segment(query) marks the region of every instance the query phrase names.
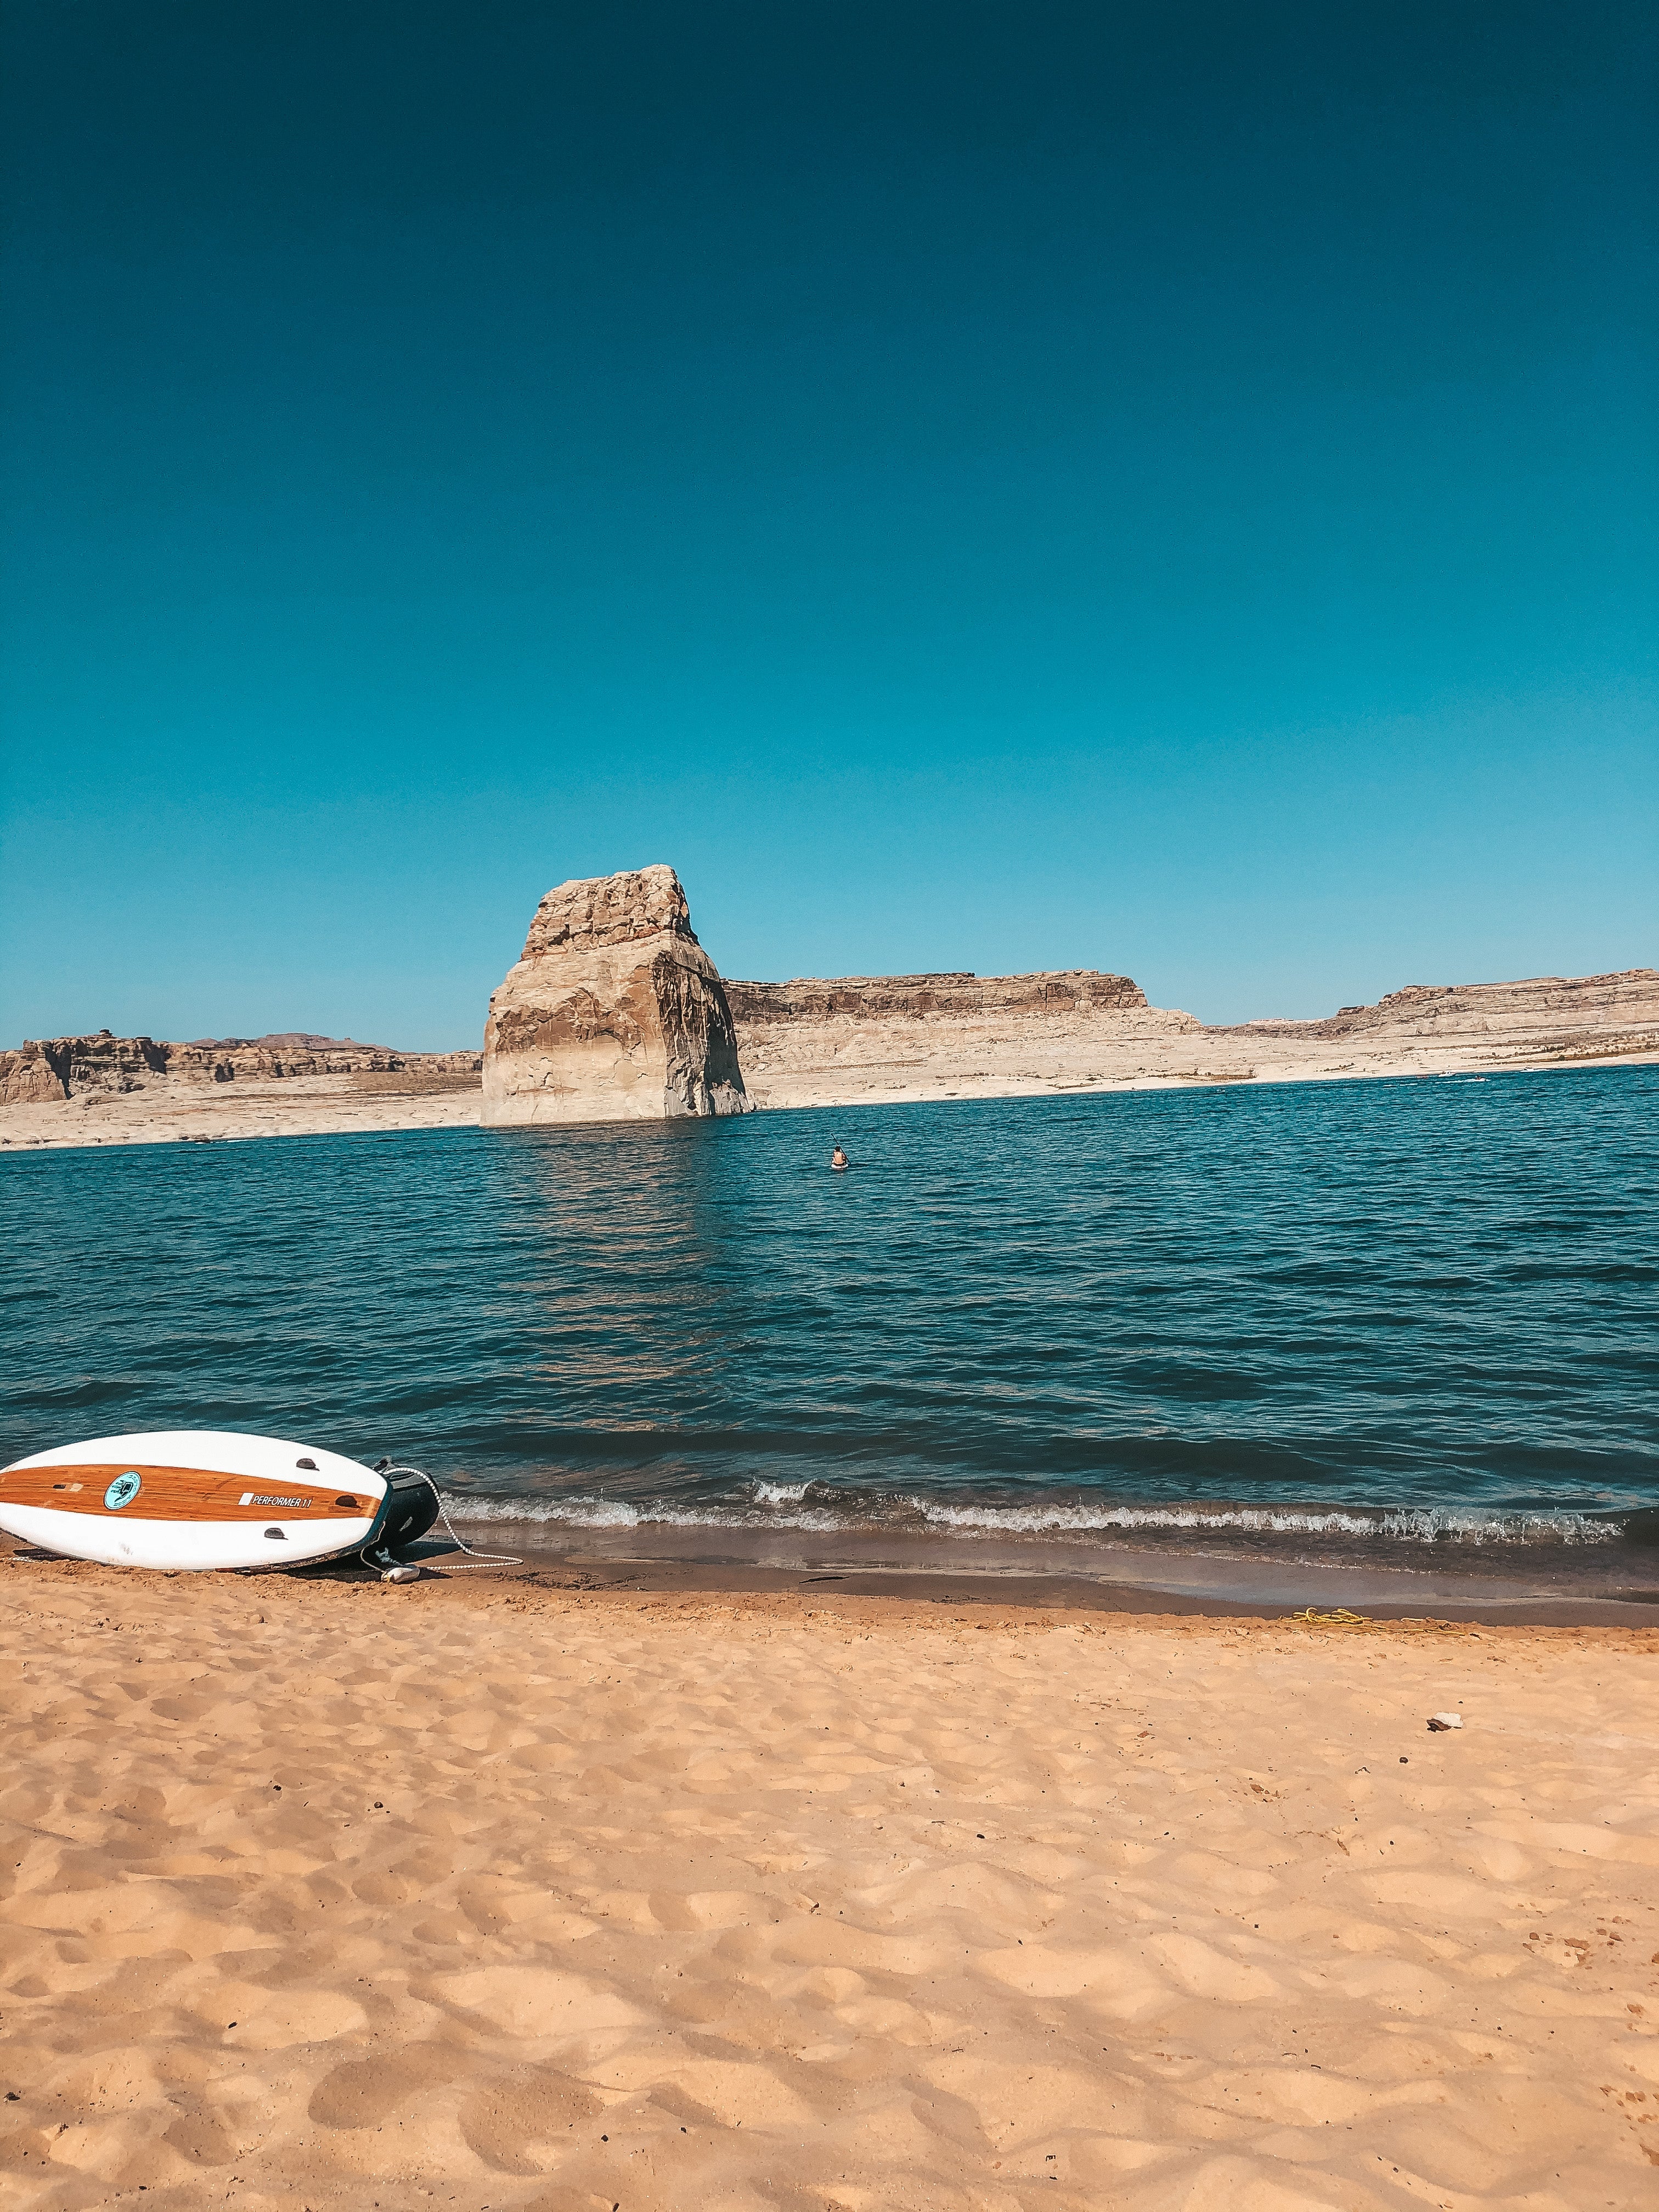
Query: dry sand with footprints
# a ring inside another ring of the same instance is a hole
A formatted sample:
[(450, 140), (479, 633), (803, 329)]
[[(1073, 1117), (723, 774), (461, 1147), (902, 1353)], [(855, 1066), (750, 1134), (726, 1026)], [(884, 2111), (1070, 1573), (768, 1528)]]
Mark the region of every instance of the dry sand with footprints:
[[(488, 1579), (418, 1584), (146, 1577), (15, 1559), (0, 1563), (7, 1711), (0, 2192), (14, 2212), (280, 2207), (283, 2212), (888, 2208), (1632, 2208), (1659, 2202), (1659, 1631), (1362, 1631), (847, 1599), (598, 1595)], [(1425, 1717), (1451, 1707), (1467, 1726), (1430, 1735)]]

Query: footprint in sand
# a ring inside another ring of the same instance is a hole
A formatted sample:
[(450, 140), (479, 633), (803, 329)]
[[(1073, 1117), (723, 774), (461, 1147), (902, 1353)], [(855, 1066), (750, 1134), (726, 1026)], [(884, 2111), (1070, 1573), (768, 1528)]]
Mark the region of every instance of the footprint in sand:
[(580, 2083), (552, 2069), (526, 2065), (494, 2078), (463, 2101), (458, 2113), (459, 2126), (468, 2146), (486, 2166), (499, 2172), (523, 2175), (542, 2173), (567, 2143), (575, 2126), (601, 2112), (601, 2101)]
[(317, 2124), (342, 2130), (380, 2126), (398, 2106), (429, 2089), (465, 2074), (476, 2061), (467, 2049), (442, 2044), (410, 2043), (368, 2060), (349, 2060), (337, 2066), (319, 2081), (308, 2102), (308, 2118)]

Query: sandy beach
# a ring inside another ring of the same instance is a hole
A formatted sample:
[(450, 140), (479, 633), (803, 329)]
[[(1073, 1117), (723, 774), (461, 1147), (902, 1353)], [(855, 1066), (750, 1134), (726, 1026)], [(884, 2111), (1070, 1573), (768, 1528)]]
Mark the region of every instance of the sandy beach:
[(4, 1788), (4, 2041), (0, 2169), (18, 2212), (100, 2206), (363, 2208), (997, 2207), (1637, 2207), (1659, 2181), (1659, 1624), (1645, 1631), (1390, 1626), (1357, 1629), (838, 1596), (587, 1592), (472, 1574), (398, 1588), (341, 1577), (148, 1577), (15, 1556), (0, 1563), (9, 1711)]

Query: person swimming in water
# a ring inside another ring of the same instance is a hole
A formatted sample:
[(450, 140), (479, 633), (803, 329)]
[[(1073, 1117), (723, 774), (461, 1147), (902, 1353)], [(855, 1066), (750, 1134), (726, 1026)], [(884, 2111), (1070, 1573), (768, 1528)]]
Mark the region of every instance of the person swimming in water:
[(833, 1147), (830, 1164), (833, 1170), (840, 1171), (846, 1169), (849, 1164), (848, 1158), (838, 1141)]

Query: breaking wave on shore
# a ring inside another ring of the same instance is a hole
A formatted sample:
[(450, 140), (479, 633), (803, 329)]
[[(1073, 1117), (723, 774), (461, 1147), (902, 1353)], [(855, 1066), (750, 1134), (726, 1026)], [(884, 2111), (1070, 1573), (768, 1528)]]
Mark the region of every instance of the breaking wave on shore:
[(1601, 1547), (1622, 1542), (1632, 1515), (1562, 1510), (1488, 1511), (1459, 1508), (1382, 1507), (1373, 1510), (1214, 1503), (1139, 1504), (1072, 1498), (1001, 1504), (813, 1482), (789, 1484), (761, 1481), (746, 1486), (746, 1493), (696, 1501), (665, 1498), (630, 1500), (573, 1492), (550, 1497), (489, 1498), (453, 1487), (445, 1493), (448, 1510), (457, 1520), (567, 1526), (577, 1529), (692, 1528), (793, 1530), (818, 1534), (873, 1531), (1014, 1539), (1212, 1538), (1285, 1539), (1299, 1547), (1318, 1540), (1437, 1548)]

